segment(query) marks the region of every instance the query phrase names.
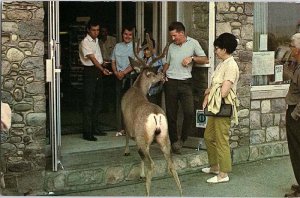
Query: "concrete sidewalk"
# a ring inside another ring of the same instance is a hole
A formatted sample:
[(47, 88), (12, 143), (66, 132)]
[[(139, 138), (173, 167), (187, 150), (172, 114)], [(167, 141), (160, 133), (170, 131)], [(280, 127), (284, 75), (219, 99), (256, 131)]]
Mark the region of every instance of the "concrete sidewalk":
[[(202, 173), (199, 170), (179, 175), (181, 182), (184, 197), (283, 197), (285, 193), (290, 192), (290, 186), (295, 183), (294, 177), (289, 157), (288, 155), (283, 157), (279, 157), (241, 164), (233, 166), (233, 170), (230, 174), (230, 183), (210, 184), (206, 183), (207, 179), (213, 176)], [(145, 186), (144, 182), (132, 183), (128, 185), (109, 188), (109, 187), (98, 190), (65, 194), (69, 196), (145, 196)], [(179, 194), (174, 181), (171, 177), (160, 179), (153, 179), (150, 196), (165, 196), (170, 197), (179, 196)]]

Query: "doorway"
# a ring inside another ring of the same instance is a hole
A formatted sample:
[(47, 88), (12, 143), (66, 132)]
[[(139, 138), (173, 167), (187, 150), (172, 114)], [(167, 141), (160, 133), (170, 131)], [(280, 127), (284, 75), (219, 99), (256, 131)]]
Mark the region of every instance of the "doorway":
[[(60, 15), (60, 21), (61, 59), (61, 130), (62, 135), (73, 134), (82, 134), (82, 107), (84, 103), (82, 91), (83, 80), (82, 76), (83, 72), (83, 66), (79, 59), (78, 50), (80, 41), (86, 36), (86, 23), (91, 18), (97, 19), (101, 25), (107, 27), (111, 36), (116, 36), (117, 28), (115, 25), (116, 17), (116, 2), (60, 2)], [(103, 94), (103, 104), (101, 107), (101, 112), (99, 116), (100, 126), (99, 130), (104, 131), (111, 131), (115, 129), (115, 95), (114, 76), (108, 76), (103, 78), (103, 85), (104, 89)]]
[[(82, 72), (83, 68), (80, 62), (78, 54), (78, 45), (85, 35), (85, 25), (90, 17), (98, 19), (100, 24), (107, 27), (111, 36), (117, 37), (117, 42), (121, 42), (120, 35), (122, 24), (135, 26), (137, 31), (137, 37), (143, 39), (145, 30), (152, 32), (156, 45), (158, 54), (168, 41), (167, 27), (170, 22), (175, 20), (184, 21), (187, 25), (192, 20), (189, 9), (185, 9), (178, 17), (178, 12), (182, 6), (175, 2), (107, 2), (99, 1), (91, 2), (75, 1), (71, 2), (63, 1), (59, 3), (59, 11), (60, 15), (59, 20), (59, 31), (61, 54), (60, 58), (61, 66), (61, 81), (60, 85), (61, 111), (61, 122), (62, 150), (68, 149), (72, 152), (77, 152), (108, 148), (109, 147), (119, 147), (124, 146), (124, 141), (109, 141), (103, 144), (99, 142), (92, 143), (81, 139), (82, 129), (82, 113), (81, 109), (84, 102), (82, 98)], [(100, 120), (101, 126), (100, 130), (108, 132), (108, 136), (115, 138), (115, 110), (115, 93), (114, 76), (110, 76), (103, 79), (104, 87), (104, 101)], [(194, 72), (203, 74), (203, 78), (208, 78), (207, 67), (203, 71), (196, 68)], [(188, 28), (188, 34), (195, 33), (192, 26)], [(187, 2), (184, 6), (191, 6), (192, 2)], [(198, 132), (196, 131), (192, 136), (198, 136)], [(199, 40), (196, 34), (191, 36)], [(108, 138), (100, 137), (101, 141)], [(202, 26), (208, 29), (208, 24)], [(205, 36), (202, 40), (209, 40)], [(196, 90), (196, 94), (202, 93)], [(86, 144), (86, 149), (82, 147)], [(208, 4), (206, 1), (202, 4)], [(208, 85), (204, 84), (204, 88)], [(203, 47), (208, 48), (208, 46)]]

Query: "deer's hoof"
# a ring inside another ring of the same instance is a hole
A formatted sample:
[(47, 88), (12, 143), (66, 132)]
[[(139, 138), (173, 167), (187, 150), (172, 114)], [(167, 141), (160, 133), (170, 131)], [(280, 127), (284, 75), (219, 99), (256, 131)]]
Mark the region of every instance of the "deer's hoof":
[(146, 177), (144, 176), (140, 176), (139, 180), (142, 181), (146, 181)]
[(129, 153), (124, 153), (124, 156), (129, 156), (131, 154)]

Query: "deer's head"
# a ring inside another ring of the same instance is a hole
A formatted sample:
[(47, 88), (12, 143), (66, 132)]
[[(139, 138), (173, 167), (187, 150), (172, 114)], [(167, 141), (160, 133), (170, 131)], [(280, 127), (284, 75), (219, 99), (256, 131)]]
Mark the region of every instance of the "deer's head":
[[(137, 44), (136, 46), (136, 42), (135, 35), (133, 33), (133, 50), (135, 58), (135, 60), (130, 57), (129, 58), (131, 66), (135, 71), (139, 73), (144, 69), (153, 67), (153, 64), (162, 59), (166, 55), (168, 48), (169, 44), (166, 45), (162, 53), (158, 56), (152, 56), (152, 61), (149, 63), (148, 64), (138, 55), (140, 50), (139, 48), (140, 44), (140, 39), (138, 39)], [(148, 49), (152, 52), (153, 50), (153, 43), (148, 33), (146, 33), (146, 41), (147, 41), (146, 45)]]

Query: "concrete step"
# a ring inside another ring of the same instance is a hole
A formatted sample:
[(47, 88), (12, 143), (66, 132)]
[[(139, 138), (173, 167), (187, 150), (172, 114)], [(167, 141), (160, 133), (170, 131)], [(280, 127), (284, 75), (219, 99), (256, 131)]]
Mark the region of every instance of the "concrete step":
[[(131, 156), (124, 156), (124, 147), (105, 149), (94, 151), (89, 151), (77, 153), (67, 153), (62, 156), (62, 162), (64, 169), (53, 173), (50, 169), (46, 171), (45, 175), (46, 177), (44, 190), (47, 192), (54, 192), (55, 195), (61, 195), (72, 192), (78, 192), (113, 187), (113, 186), (126, 185), (137, 182), (141, 182), (140, 175), (140, 159), (135, 146), (130, 146)], [(183, 147), (181, 156), (173, 154), (173, 160), (177, 171), (179, 175), (191, 171), (199, 171), (200, 168), (207, 164), (207, 152), (202, 150), (198, 151), (194, 148)], [(151, 147), (150, 152), (155, 165), (153, 178), (163, 178), (169, 176), (167, 169), (167, 165), (163, 155), (158, 145), (154, 143)]]

